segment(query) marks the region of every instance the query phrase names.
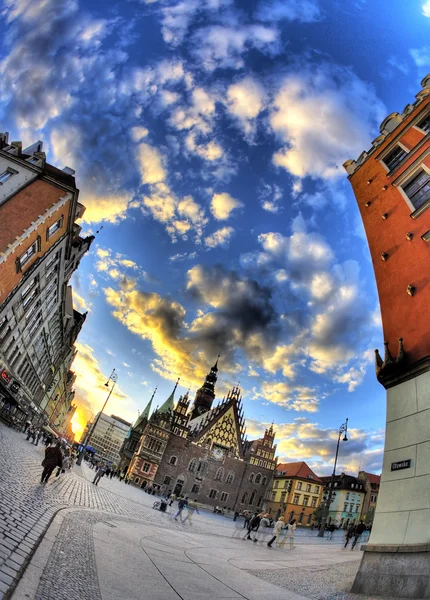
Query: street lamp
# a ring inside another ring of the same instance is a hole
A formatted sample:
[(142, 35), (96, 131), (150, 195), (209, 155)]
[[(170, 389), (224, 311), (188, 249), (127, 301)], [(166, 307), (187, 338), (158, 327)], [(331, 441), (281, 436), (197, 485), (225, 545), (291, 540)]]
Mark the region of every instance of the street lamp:
[(334, 487), (335, 474), (336, 470), (339, 448), (341, 437), (343, 433), (344, 435), (341, 441), (348, 441), (347, 435), (348, 421), (348, 417), (345, 422), (339, 428), (337, 444), (335, 457), (334, 466), (329, 489), (327, 497), (324, 503), (323, 511), (323, 515), (320, 527), (318, 534), (318, 537), (324, 537), (325, 528), (327, 520), (329, 514), (330, 506), (333, 501), (335, 496)]
[(112, 380), (113, 384), (109, 391), (108, 395), (101, 410), (98, 414), (92, 426), (88, 429), (86, 437), (83, 443), (81, 451), (77, 460), (75, 464), (81, 465), (86, 449), (90, 442), (93, 433), (98, 423), (100, 416), (103, 412), (110, 397), (118, 380), (118, 376), (114, 368), (107, 382), (104, 384), (107, 388)]

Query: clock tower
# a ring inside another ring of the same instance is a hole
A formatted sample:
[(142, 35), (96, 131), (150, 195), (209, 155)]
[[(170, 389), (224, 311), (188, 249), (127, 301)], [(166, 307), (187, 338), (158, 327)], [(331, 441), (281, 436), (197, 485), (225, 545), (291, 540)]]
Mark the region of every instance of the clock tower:
[(219, 354), (217, 360), (206, 377), (204, 383), (201, 388), (197, 391), (192, 409), (191, 420), (207, 412), (211, 409), (215, 396), (215, 386), (217, 379)]

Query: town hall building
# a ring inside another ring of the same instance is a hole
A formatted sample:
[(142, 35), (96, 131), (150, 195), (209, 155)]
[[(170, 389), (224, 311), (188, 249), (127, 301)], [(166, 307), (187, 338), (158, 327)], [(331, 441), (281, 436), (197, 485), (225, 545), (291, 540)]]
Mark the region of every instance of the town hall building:
[(186, 496), (200, 503), (232, 510), (262, 510), (271, 496), (271, 487), (276, 464), (273, 426), (266, 430), (262, 438), (251, 441), (247, 440), (240, 387), (235, 387), (213, 408), (218, 369), (218, 359), (197, 392), (191, 408), (188, 392), (174, 404), (174, 397), (178, 381), (167, 401), (150, 415), (150, 410), (154, 395), (126, 439), (121, 451), (122, 467), (127, 469), (127, 474), (132, 484), (144, 488), (148, 486), (158, 490)]

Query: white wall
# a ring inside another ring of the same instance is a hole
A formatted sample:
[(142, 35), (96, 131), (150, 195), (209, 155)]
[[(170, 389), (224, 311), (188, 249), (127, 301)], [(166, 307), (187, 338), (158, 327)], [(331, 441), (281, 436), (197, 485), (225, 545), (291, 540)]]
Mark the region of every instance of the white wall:
[[(383, 468), (380, 489), (370, 544), (413, 544), (430, 542), (430, 371), (387, 390), (387, 418)], [(411, 459), (411, 468), (391, 472), (391, 463)]]
[(0, 174), (7, 170), (8, 167), (18, 171), (18, 173), (12, 177), (6, 182), (0, 185), (0, 205), (12, 195), (16, 193), (21, 187), (35, 179), (37, 175), (31, 168), (26, 168), (23, 161), (17, 162), (7, 159), (4, 155), (0, 155)]

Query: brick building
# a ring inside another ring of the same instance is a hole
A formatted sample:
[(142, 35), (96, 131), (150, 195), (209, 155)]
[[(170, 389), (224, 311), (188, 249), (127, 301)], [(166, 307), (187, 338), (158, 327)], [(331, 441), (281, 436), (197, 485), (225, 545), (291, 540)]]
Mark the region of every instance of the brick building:
[(401, 113), (395, 112), (386, 117), (380, 127), (380, 134), (356, 160), (349, 160), (344, 165), (355, 195), (367, 237), (376, 279), (381, 311), (385, 349), (383, 359), (376, 350), (376, 376), (386, 390), (387, 405), (385, 446), (381, 482), (372, 530), (353, 588), (353, 592), (383, 596), (396, 596), (399, 590), (410, 598), (430, 597), (430, 459), (430, 285), (430, 73), (421, 82), (422, 88)]
[(323, 484), (321, 480), (310, 468), (303, 460), (302, 462), (284, 463), (277, 465), (273, 481), (271, 499), (268, 505), (268, 509), (273, 518), (277, 520), (280, 516), (284, 516), (285, 521), (289, 521), (295, 517), (298, 525), (310, 526), (313, 520), (313, 513), (319, 505), (321, 500), (323, 489)]
[(9, 143), (8, 134), (0, 134), (0, 417), (6, 420), (28, 418), (39, 423), (47, 422), (64, 431), (73, 413), (72, 409), (74, 374), (70, 369), (75, 355), (74, 343), (86, 316), (73, 309), (73, 297), (69, 281), (81, 258), (90, 247), (93, 237), (80, 238), (80, 229), (75, 220), (83, 215), (85, 208), (79, 203), (73, 170), (67, 167), (61, 170), (47, 163), (40, 141), (23, 150), (20, 142)]
[(217, 380), (218, 360), (207, 376), (203, 385), (197, 392), (192, 408), (188, 392), (174, 404), (174, 396), (178, 383), (164, 404), (143, 422), (138, 423), (143, 430), (138, 447), (131, 460), (127, 473), (133, 484), (142, 487), (150, 486), (165, 492), (169, 491), (195, 498), (200, 503), (213, 506), (217, 505), (233, 510), (261, 510), (269, 498), (276, 463), (273, 426), (269, 428), (261, 439), (248, 441), (245, 436), (245, 426), (240, 389), (236, 387), (216, 406), (212, 407), (215, 397), (215, 385)]
[(361, 517), (366, 524), (372, 525), (377, 503), (380, 485), (380, 475), (364, 472), (366, 471), (360, 471), (358, 475), (359, 481), (363, 484), (365, 492), (365, 496), (363, 501), (361, 513)]

